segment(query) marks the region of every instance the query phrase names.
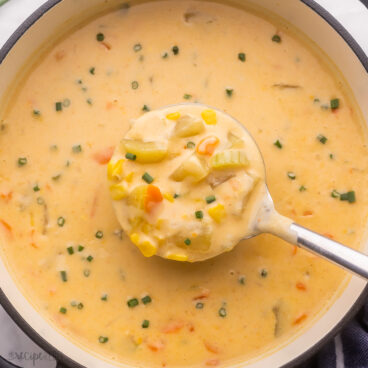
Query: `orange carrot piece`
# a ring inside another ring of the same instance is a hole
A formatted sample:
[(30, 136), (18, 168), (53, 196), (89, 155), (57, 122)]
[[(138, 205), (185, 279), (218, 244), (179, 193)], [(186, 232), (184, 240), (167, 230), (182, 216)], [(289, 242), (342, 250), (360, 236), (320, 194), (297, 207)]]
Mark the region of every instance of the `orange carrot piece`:
[(109, 43), (102, 41), (104, 42), (100, 42), (100, 44), (104, 46), (107, 50), (110, 50), (111, 49), (111, 45)]
[(303, 216), (310, 216), (314, 214), (314, 212), (310, 210), (307, 210), (303, 212)]
[(152, 351), (156, 352), (161, 350), (164, 349), (165, 345), (163, 341), (157, 340), (158, 341), (149, 342), (147, 343), (147, 347)]
[(210, 294), (210, 290), (205, 288), (202, 288), (201, 293), (199, 294), (194, 297), (193, 296), (193, 300), (199, 300), (207, 298)]
[(176, 333), (180, 331), (184, 326), (184, 323), (179, 321), (173, 321), (169, 323), (163, 328), (162, 332), (168, 334), (172, 333)]
[(38, 249), (40, 248), (33, 242), (32, 241), (31, 245), (33, 248)]
[(147, 188), (147, 191), (144, 206), (145, 210), (147, 213), (151, 213), (151, 212), (155, 206), (161, 202), (162, 202), (163, 198), (162, 194), (159, 188), (154, 185), (149, 184)]
[(298, 246), (295, 245), (293, 246), (292, 255), (296, 255), (298, 250)]
[(326, 237), (331, 238), (329, 239), (334, 239), (334, 236), (332, 234), (328, 233), (326, 233), (322, 234)]
[(302, 291), (306, 291), (307, 288), (305, 284), (301, 282), (297, 282), (296, 285), (296, 287), (297, 289)]
[(9, 234), (10, 236), (12, 233), (12, 227), (5, 221), (1, 219), (0, 218), (0, 222), (4, 228)]
[(107, 147), (103, 149), (99, 151), (98, 151), (93, 155), (93, 159), (98, 163), (101, 165), (107, 164), (110, 160), (112, 156), (114, 151), (114, 147)]
[(6, 193), (8, 194), (2, 193), (0, 194), (0, 198), (4, 200), (7, 204), (12, 198), (13, 193), (11, 192)]
[(220, 364), (218, 363), (220, 363), (218, 359), (210, 359), (205, 362), (206, 366), (216, 366)]
[(203, 155), (212, 155), (214, 151), (218, 145), (220, 141), (219, 140), (216, 136), (210, 136), (203, 138), (198, 144), (196, 150), (197, 153)]
[(216, 346), (206, 341), (204, 341), (204, 345), (207, 350), (208, 351), (212, 353), (217, 354), (219, 353), (219, 348)]
[(293, 325), (295, 325), (299, 324), (304, 321), (307, 317), (307, 314), (304, 313), (302, 314), (293, 321)]

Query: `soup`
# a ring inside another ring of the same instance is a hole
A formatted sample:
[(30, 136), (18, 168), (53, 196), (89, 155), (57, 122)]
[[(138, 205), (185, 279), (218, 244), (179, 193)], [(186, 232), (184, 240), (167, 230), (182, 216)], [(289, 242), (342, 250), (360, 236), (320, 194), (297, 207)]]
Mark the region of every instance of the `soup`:
[(173, 0), (152, 2), (129, 7), (125, 5), (90, 21), (52, 45), (20, 83), (11, 101), (1, 112), (0, 193), (0, 224), (3, 252), (12, 273), (26, 296), (51, 323), (76, 343), (109, 359), (138, 366), (226, 366), (258, 356), (288, 341), (327, 309), (344, 285), (345, 272), (333, 265), (269, 235), (263, 235), (242, 242), (232, 251), (207, 261), (192, 264), (175, 262), (154, 257), (145, 258), (121, 229), (114, 213), (106, 172), (114, 148), (129, 129), (130, 120), (164, 105), (182, 102), (202, 102), (228, 112), (249, 129), (264, 155), (268, 185), (278, 211), (299, 223), (358, 249), (362, 241), (367, 217), (367, 151), (364, 124), (348, 87), (334, 67), (309, 41), (278, 19), (217, 3)]

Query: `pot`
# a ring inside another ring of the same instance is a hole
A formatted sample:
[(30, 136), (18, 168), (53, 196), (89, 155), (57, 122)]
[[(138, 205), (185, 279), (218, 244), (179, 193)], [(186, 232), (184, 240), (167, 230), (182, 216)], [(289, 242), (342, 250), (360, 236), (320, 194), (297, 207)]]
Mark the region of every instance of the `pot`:
[[(293, 24), (313, 40), (335, 63), (348, 81), (367, 122), (368, 120), (368, 58), (354, 39), (332, 15), (312, 0), (256, 0), (257, 5), (275, 13)], [(28, 59), (51, 36), (70, 23), (71, 19), (80, 14), (87, 14), (99, 5), (110, 6), (118, 0), (49, 0), (29, 17), (15, 32), (0, 51), (0, 98), (5, 98), (5, 93)], [(0, 257), (0, 303), (22, 330), (41, 347), (58, 360), (57, 368), (65, 367), (112, 368), (117, 365), (94, 352), (83, 349), (70, 341), (46, 321), (23, 295), (8, 271), (5, 262)], [(329, 309), (315, 319), (314, 324), (300, 333), (294, 340), (250, 362), (235, 366), (252, 368), (271, 367), (290, 367), (294, 366), (313, 354), (329, 339), (333, 337), (345, 323), (351, 319), (361, 306), (368, 293), (366, 282), (354, 276), (347, 281), (347, 285)], [(0, 367), (16, 367), (0, 358)], [(233, 0), (241, 4), (243, 0)], [(364, 249), (368, 250), (368, 242)], [(128, 368), (127, 365), (119, 365)]]

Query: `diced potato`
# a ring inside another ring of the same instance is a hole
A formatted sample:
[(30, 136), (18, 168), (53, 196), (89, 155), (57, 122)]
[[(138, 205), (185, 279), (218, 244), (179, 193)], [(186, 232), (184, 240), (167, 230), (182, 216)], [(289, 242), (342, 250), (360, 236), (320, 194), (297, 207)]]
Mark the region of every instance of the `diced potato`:
[(192, 116), (188, 115), (183, 115), (178, 119), (175, 127), (174, 134), (176, 137), (180, 137), (182, 138), (197, 135), (203, 132), (205, 128), (203, 122), (200, 120)]
[(217, 169), (231, 169), (243, 167), (247, 167), (249, 164), (246, 154), (244, 150), (228, 150), (219, 152), (212, 157), (210, 163), (211, 167)]
[(224, 219), (226, 215), (226, 211), (224, 205), (220, 204), (215, 205), (215, 206), (208, 209), (208, 213), (211, 218), (218, 223), (219, 223)]
[(227, 136), (227, 137), (230, 143), (230, 148), (244, 148), (245, 144), (243, 140), (239, 137), (230, 131), (229, 132)]
[(130, 205), (143, 210), (145, 206), (145, 201), (146, 201), (148, 185), (142, 185), (135, 187), (131, 192), (128, 197), (127, 200), (128, 205)]
[(210, 125), (214, 125), (217, 124), (217, 116), (215, 111), (211, 109), (207, 109), (202, 111), (201, 115), (206, 124)]
[(150, 257), (156, 254), (157, 252), (157, 247), (156, 243), (155, 245), (153, 240), (148, 237), (141, 234), (135, 233), (130, 234), (130, 239), (134, 245), (136, 245), (144, 256), (146, 257)]
[(205, 232), (195, 237), (191, 237), (191, 243), (189, 246), (184, 243), (185, 238), (177, 237), (176, 240), (177, 246), (181, 248), (191, 250), (189, 251), (202, 252), (207, 252), (211, 245), (211, 234), (207, 232)]
[(184, 262), (188, 260), (188, 256), (183, 254), (180, 254), (170, 253), (166, 255), (166, 258), (170, 260), (172, 260)]
[(208, 182), (212, 189), (213, 189), (227, 181), (236, 175), (235, 171), (229, 170), (222, 170), (224, 171), (218, 170), (214, 170), (216, 171), (212, 171), (206, 179), (207, 183)]
[(136, 155), (136, 161), (140, 163), (153, 163), (162, 161), (166, 157), (168, 150), (168, 146), (167, 142), (153, 141), (155, 142), (148, 142), (133, 140), (123, 139), (122, 144), (124, 151)]
[(107, 173), (108, 179), (112, 181), (117, 180), (121, 180), (123, 175), (123, 165), (125, 160), (124, 159), (120, 159), (117, 161), (110, 161), (107, 166)]
[(120, 200), (128, 196), (128, 189), (126, 184), (122, 182), (120, 183), (111, 185), (109, 189), (110, 189), (110, 192), (112, 199), (116, 200)]
[(206, 162), (200, 159), (196, 155), (192, 155), (184, 161), (169, 177), (175, 181), (182, 181), (187, 178), (188, 178), (194, 182), (198, 182), (207, 176), (209, 172)]

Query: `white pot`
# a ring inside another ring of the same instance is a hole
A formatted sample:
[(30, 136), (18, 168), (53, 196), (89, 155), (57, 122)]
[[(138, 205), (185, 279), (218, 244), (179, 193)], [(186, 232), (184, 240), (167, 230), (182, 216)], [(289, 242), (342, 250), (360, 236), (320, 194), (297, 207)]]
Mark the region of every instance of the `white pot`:
[[(322, 48), (337, 65), (349, 83), (367, 122), (368, 120), (368, 58), (359, 46), (342, 26), (327, 12), (312, 0), (254, 0), (259, 5), (277, 14), (296, 26)], [(28, 18), (11, 37), (0, 51), (0, 98), (4, 97), (5, 92), (30, 56), (47, 40), (78, 14), (85, 14), (99, 4), (114, 4), (118, 0), (49, 0)], [(4, 261), (0, 259), (0, 302), (17, 324), (38, 344), (56, 358), (60, 362), (58, 366), (97, 368), (104, 368), (120, 366), (113, 362), (110, 362), (93, 352), (81, 348), (67, 339), (44, 319), (23, 296), (8, 271)], [(316, 317), (315, 323), (292, 341), (251, 362), (237, 365), (237, 367), (258, 368), (291, 367), (308, 357), (330, 338), (357, 312), (368, 292), (366, 282), (354, 275), (349, 281), (347, 286), (328, 311)], [(240, 3), (244, 0), (235, 0)]]

